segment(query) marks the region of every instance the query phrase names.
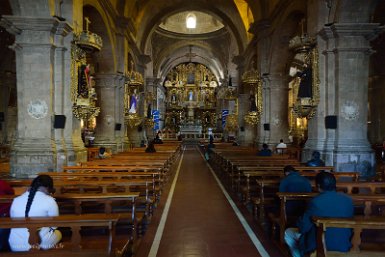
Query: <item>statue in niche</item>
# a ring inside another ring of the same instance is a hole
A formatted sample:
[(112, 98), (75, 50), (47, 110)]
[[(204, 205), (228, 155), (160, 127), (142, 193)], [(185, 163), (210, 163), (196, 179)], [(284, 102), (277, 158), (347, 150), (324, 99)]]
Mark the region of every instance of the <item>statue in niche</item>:
[(171, 97), (171, 102), (172, 104), (176, 104), (176, 95), (174, 92)]
[(305, 68), (302, 72), (298, 72), (297, 75), (300, 79), (299, 90), (298, 88), (298, 93), (297, 97), (299, 98), (303, 98), (307, 97), (310, 98), (313, 96), (312, 89), (312, 68), (306, 65), (303, 67)]
[(255, 112), (257, 111), (257, 107), (255, 94), (251, 91), (250, 93), (249, 100), (250, 104), (250, 108), (249, 111), (251, 112)]
[(129, 113), (136, 113), (137, 109), (137, 99), (138, 101), (137, 96), (136, 89), (134, 89), (134, 91), (130, 98), (130, 104)]
[(194, 73), (189, 73), (188, 76), (187, 80), (187, 84), (194, 84), (195, 82), (195, 77)]
[(190, 90), (188, 94), (188, 99), (189, 101), (193, 101), (194, 94), (193, 91)]
[(90, 76), (90, 66), (85, 64), (84, 64), (79, 67), (78, 87), (78, 95), (79, 97), (88, 98), (89, 96), (89, 88), (91, 87)]
[(152, 118), (152, 114), (151, 103), (149, 103), (147, 109), (147, 118), (150, 119)]

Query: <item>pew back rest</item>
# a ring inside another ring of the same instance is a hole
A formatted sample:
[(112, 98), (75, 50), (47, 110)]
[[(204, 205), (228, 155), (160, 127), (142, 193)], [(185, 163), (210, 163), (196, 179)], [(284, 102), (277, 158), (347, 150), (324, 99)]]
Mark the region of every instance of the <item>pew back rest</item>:
[[(0, 218), (0, 228), (26, 228), (29, 230), (30, 234), (29, 242), (32, 247), (29, 252), (17, 253), (7, 252), (0, 255), (5, 257), (17, 255), (18, 256), (50, 256), (55, 255), (56, 257), (63, 256), (75, 256), (76, 252), (82, 256), (114, 256), (113, 249), (115, 241), (115, 226), (119, 219), (119, 214), (85, 214), (83, 215), (63, 215), (55, 217), (41, 217), (19, 218)], [(47, 224), (52, 227), (67, 228), (71, 230), (69, 242), (58, 243), (60, 244), (52, 250), (42, 251), (39, 250), (39, 240), (38, 229), (42, 227), (47, 227)], [(108, 230), (108, 236), (106, 237), (107, 245), (107, 249), (89, 249), (83, 248), (87, 241), (81, 234), (81, 230), (86, 227), (89, 228), (102, 227)]]
[[(385, 217), (380, 216), (370, 217), (356, 216), (352, 218), (324, 218), (314, 217), (313, 219), (317, 227), (317, 257), (334, 256), (358, 256), (362, 257), (375, 256), (385, 256), (385, 251), (379, 251), (363, 250), (360, 248), (362, 240), (361, 236), (364, 229), (368, 229), (385, 230)], [(351, 240), (352, 247), (348, 253), (330, 252), (327, 251), (325, 243), (325, 235), (326, 229), (331, 227), (336, 228), (353, 228), (353, 236)]]

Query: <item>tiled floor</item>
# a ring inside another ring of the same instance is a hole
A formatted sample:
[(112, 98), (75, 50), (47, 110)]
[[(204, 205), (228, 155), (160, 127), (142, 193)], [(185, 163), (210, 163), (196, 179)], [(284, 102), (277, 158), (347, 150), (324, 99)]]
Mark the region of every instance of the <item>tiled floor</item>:
[[(170, 193), (163, 194), (161, 202), (145, 235), (135, 256), (140, 257), (241, 257), (266, 256), (283, 256), (267, 238), (257, 231), (260, 231), (246, 214), (244, 219), (252, 222), (250, 231), (257, 234), (258, 240), (253, 243), (221, 189), (198, 149), (193, 146), (188, 146), (184, 152), (178, 176), (173, 190), (171, 185), (173, 181), (169, 183), (171, 188)], [(162, 235), (158, 233), (156, 239), (154, 240), (158, 225), (162, 220), (161, 215), (163, 210), (167, 210), (169, 205), (169, 210)], [(267, 254), (261, 255), (254, 245), (261, 241)], [(168, 205), (166, 201), (168, 195), (172, 202)], [(160, 242), (158, 249), (154, 251), (156, 242)]]

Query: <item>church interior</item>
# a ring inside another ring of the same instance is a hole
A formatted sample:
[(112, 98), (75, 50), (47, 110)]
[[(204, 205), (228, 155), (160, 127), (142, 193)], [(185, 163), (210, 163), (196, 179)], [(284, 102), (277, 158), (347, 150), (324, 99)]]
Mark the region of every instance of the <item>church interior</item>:
[[(372, 247), (384, 233), (385, 164), (385, 1), (377, 0), (151, 0), (0, 0), (0, 178), (12, 186), (14, 195), (3, 194), (0, 187), (0, 205), (11, 204), (15, 196), (21, 195), (40, 174), (53, 177), (60, 214), (51, 226), (62, 228), (63, 244), (51, 250), (39, 252), (38, 236), (29, 237), (31, 248), (25, 255), (56, 253), (66, 257), (75, 250), (77, 256), (136, 256), (140, 257), (291, 256), (283, 234), (293, 218), (285, 214), (285, 201), (309, 201), (317, 190), (314, 179), (319, 172), (331, 171), (337, 180), (337, 189), (353, 198), (355, 220), (347, 225), (317, 219), (318, 237), (326, 227), (340, 226), (354, 229), (350, 256), (385, 256), (385, 247)], [(299, 173), (311, 181), (314, 193), (280, 194), (278, 188), (286, 165), (293, 165)], [(15, 221), (11, 216), (0, 220), (0, 230), (28, 226), (31, 234), (47, 220)], [(330, 256), (321, 238), (311, 256)], [(323, 166), (309, 168), (306, 164), (317, 152)], [(262, 153), (264, 144), (270, 149), (267, 157)]]

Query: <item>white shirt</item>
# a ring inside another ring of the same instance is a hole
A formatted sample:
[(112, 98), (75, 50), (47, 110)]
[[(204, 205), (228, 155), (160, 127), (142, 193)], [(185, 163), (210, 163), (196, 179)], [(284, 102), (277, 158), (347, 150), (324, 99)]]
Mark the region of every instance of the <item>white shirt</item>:
[(279, 143), (276, 147), (277, 153), (281, 154), (283, 153), (283, 149), (286, 149), (287, 147), (288, 146), (284, 143), (283, 142)]
[[(57, 204), (54, 198), (42, 192), (37, 191), (32, 202), (28, 217), (44, 217), (59, 216), (59, 209)], [(29, 231), (25, 228), (12, 228), (10, 234), (9, 239), (9, 243), (11, 247), (12, 251), (28, 251), (31, 247), (28, 242), (29, 236)], [(29, 190), (13, 200), (10, 210), (10, 217), (25, 217), (26, 204), (28, 200)], [(50, 229), (49, 227), (45, 228), (41, 228), (40, 235), (42, 237), (42, 232), (48, 233)]]

